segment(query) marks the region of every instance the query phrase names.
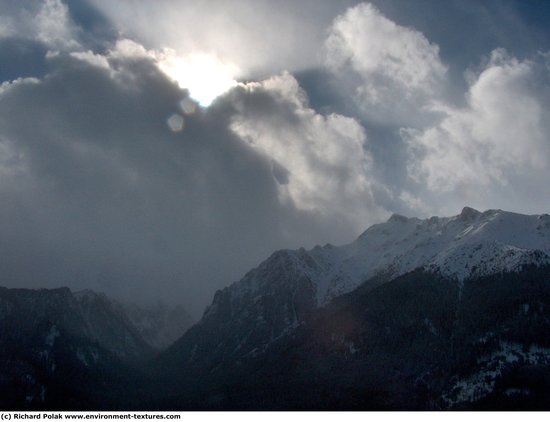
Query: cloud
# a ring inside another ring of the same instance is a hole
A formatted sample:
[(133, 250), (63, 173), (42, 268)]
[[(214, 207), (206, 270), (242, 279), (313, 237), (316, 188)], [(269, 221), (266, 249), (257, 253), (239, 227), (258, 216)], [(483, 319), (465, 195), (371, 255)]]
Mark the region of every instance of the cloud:
[[(550, 128), (547, 122), (550, 116), (549, 73), (540, 56), (531, 60), (518, 60), (501, 49), (493, 51), (487, 63), (477, 74), (469, 73), (470, 86), (466, 96), (466, 107), (447, 106), (441, 110), (445, 116), (433, 126), (423, 129), (403, 129), (402, 134), (409, 147), (408, 168), (411, 176), (419, 183), (425, 183), (430, 191), (441, 194), (451, 193), (462, 200), (471, 200), (489, 207), (491, 200), (512, 208), (535, 211), (537, 200), (522, 205), (521, 196), (528, 192), (536, 198), (535, 191), (544, 192), (549, 190), (540, 183), (550, 177)], [(493, 197), (498, 192), (499, 198)]]
[(43, 1), (25, 0), (14, 4), (10, 2), (4, 5), (6, 14), (0, 18), (0, 39), (13, 38), (41, 43), (51, 49), (67, 51), (78, 49), (81, 45), (78, 41), (79, 35), (79, 28), (72, 20), (70, 16), (68, 6), (60, 0), (47, 0)]
[(8, 16), (0, 16), (0, 39), (7, 38), (13, 36), (14, 33), (15, 35), (15, 30), (14, 25), (12, 19)]
[[(439, 47), (416, 29), (393, 22), (372, 5), (315, 1), (276, 3), (268, 1), (200, 2), (145, 1), (76, 3), (57, 0), (16, 2), (7, 0), (5, 16), (0, 19), (0, 51), (12, 60), (2, 65), (0, 95), (0, 268), (7, 286), (96, 288), (123, 298), (181, 300), (197, 315), (216, 289), (228, 285), (276, 249), (351, 241), (362, 229), (387, 217), (387, 210), (413, 215), (453, 214), (466, 204), (481, 208), (504, 208), (524, 212), (540, 212), (548, 206), (549, 189), (549, 53), (521, 59), (497, 49), (478, 70), (469, 72), (465, 90), (450, 77), (462, 74), (462, 67), (448, 69), (439, 56)], [(185, 86), (185, 61), (203, 54), (218, 67), (230, 66), (228, 90), (205, 108), (191, 98)], [(233, 82), (238, 76), (258, 82)]]
[(326, 43), (326, 65), (342, 78), (343, 86), (347, 84), (357, 104), (370, 119), (397, 124), (409, 122), (418, 115), (421, 109), (437, 99), (446, 75), (447, 68), (440, 60), (438, 46), (428, 41), (424, 35), (414, 29), (401, 26), (382, 15), (378, 9), (368, 3), (363, 3), (349, 9), (333, 21)]
[[(257, 80), (287, 70), (291, 72), (319, 66), (319, 50), (322, 45), (325, 29), (335, 15), (345, 9), (346, 5), (353, 4), (355, 0), (347, 0), (336, 2), (321, 2), (317, 0), (306, 0), (280, 3), (267, 0), (236, 0), (229, 2), (222, 0), (213, 0), (192, 2), (180, 0), (160, 0), (153, 2), (142, 0), (115, 2), (108, 0), (98, 0), (93, 3), (109, 18), (118, 29), (122, 37), (131, 38), (151, 49), (160, 50), (169, 46), (180, 58), (195, 54), (206, 54), (216, 57), (219, 61), (239, 69), (234, 78)], [(158, 21), (161, 25), (150, 25)]]
[(339, 101), (332, 104), (349, 104), (351, 98), (354, 106), (343, 107), (368, 129), (374, 176), (376, 202), (386, 208), (413, 215), (446, 215), (455, 213), (467, 204), (480, 208), (504, 208), (520, 212), (539, 213), (548, 205), (541, 199), (549, 196), (550, 190), (542, 180), (547, 180), (550, 157), (549, 103), (547, 54), (539, 53), (520, 60), (502, 49), (495, 49), (477, 70), (468, 69), (464, 83), (456, 83), (456, 75), (464, 74), (462, 69), (450, 68), (439, 58), (439, 47), (414, 28), (404, 27), (387, 18), (374, 5), (363, 3), (349, 9), (334, 20), (325, 44), (325, 62), (337, 80), (331, 84), (339, 88)]
[(70, 18), (67, 5), (63, 4), (60, 0), (45, 0), (37, 14), (32, 21), (36, 30), (37, 39), (52, 48), (67, 50), (75, 48), (79, 45), (76, 39), (76, 34), (77, 30)]
[[(279, 197), (284, 201), (290, 201), (299, 209), (320, 213), (332, 219), (347, 221), (359, 230), (367, 220), (385, 215), (385, 211), (375, 204), (371, 187), (372, 177), (370, 170), (372, 160), (368, 150), (366, 134), (362, 126), (354, 119), (337, 114), (321, 115), (308, 107), (306, 94), (299, 86), (295, 78), (286, 72), (257, 84), (251, 84), (246, 87), (241, 104), (231, 126), (234, 132), (244, 139), (254, 148), (273, 161), (273, 173), (278, 182)], [(264, 103), (261, 108), (254, 101), (255, 107), (249, 107), (246, 99), (264, 96)]]
[[(139, 50), (117, 46), (104, 54), (83, 51), (48, 55), (49, 74), (40, 79), (30, 78), (4, 83), (0, 92), (0, 249), (5, 284), (9, 286), (95, 288), (121, 297), (141, 300), (159, 297), (183, 302), (197, 315), (209, 301), (214, 291), (234, 281), (276, 249), (286, 247), (312, 246), (317, 243), (349, 241), (361, 229), (377, 220), (382, 211), (371, 202), (367, 180), (368, 155), (363, 149), (366, 134), (354, 120), (335, 115), (322, 116), (307, 107), (307, 98), (288, 74), (259, 83), (255, 89), (238, 87), (206, 109), (197, 106), (188, 95), (160, 71), (155, 60)], [(252, 146), (242, 129), (277, 130), (277, 125), (288, 126), (279, 132), (285, 138), (256, 137)], [(353, 213), (365, 219), (361, 224), (343, 217)], [(283, 150), (292, 140), (295, 158)], [(266, 120), (263, 124), (249, 119)]]

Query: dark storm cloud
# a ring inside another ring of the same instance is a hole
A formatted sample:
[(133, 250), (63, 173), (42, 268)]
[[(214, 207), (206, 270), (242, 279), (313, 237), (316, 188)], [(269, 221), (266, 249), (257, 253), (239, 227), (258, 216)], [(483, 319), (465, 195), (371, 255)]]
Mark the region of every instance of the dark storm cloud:
[(109, 68), (61, 53), (49, 59), (52, 72), (42, 80), (23, 80), (4, 86), (0, 98), (0, 145), (2, 149), (0, 196), (2, 215), (0, 229), (3, 283), (12, 286), (50, 286), (67, 285), (77, 288), (89, 287), (136, 298), (161, 297), (183, 302), (196, 313), (208, 302), (213, 291), (237, 278), (276, 248), (309, 244), (328, 240), (344, 241), (355, 233), (347, 222), (328, 224), (330, 220), (316, 213), (298, 209), (292, 202), (282, 203), (279, 198), (280, 177), (287, 170), (274, 168), (272, 161), (252, 148), (229, 129), (237, 103), (259, 116), (268, 114), (280, 124), (297, 125), (296, 117), (283, 106), (275, 109), (268, 90), (252, 93), (243, 89), (208, 109), (184, 116), (184, 129), (178, 133), (170, 131), (166, 119), (175, 113), (182, 113), (179, 104), (186, 94), (167, 79), (149, 59), (109, 58)]
[[(0, 21), (0, 207), (0, 269), (6, 286), (95, 288), (125, 298), (182, 302), (196, 314), (209, 302), (215, 290), (231, 283), (277, 248), (350, 241), (368, 225), (385, 219), (390, 211), (411, 215), (452, 214), (467, 204), (481, 209), (499, 207), (522, 212), (543, 212), (549, 192), (549, 63), (547, 30), (517, 2), (433, 1), (376, 1), (373, 6), (352, 1), (256, 2), (171, 2), (3, 1)], [(257, 81), (236, 86), (207, 108), (198, 107), (162, 72), (166, 46), (184, 57), (193, 48), (239, 64), (242, 75)]]

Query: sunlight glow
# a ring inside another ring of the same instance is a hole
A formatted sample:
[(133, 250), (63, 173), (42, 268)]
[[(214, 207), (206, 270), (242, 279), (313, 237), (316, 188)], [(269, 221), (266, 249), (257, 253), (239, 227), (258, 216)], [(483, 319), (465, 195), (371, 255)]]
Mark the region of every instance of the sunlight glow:
[(162, 71), (176, 82), (182, 88), (188, 89), (191, 97), (204, 107), (209, 106), (216, 98), (238, 84), (234, 77), (237, 73), (237, 68), (233, 65), (222, 61), (212, 55), (202, 53), (198, 54), (194, 54), (184, 57), (177, 56), (173, 51), (169, 50), (164, 53), (162, 60), (159, 61), (159, 66)]

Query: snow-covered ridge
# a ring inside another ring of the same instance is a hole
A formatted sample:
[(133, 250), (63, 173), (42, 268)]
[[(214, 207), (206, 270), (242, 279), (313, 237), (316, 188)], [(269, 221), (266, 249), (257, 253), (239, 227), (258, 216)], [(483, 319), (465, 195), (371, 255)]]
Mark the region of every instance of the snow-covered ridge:
[(439, 272), (446, 276), (461, 280), (471, 276), (487, 275), (504, 271), (513, 271), (526, 264), (550, 262), (550, 216), (546, 214), (530, 216), (497, 210), (478, 211), (466, 206), (459, 215), (452, 217), (432, 217), (424, 220), (393, 215), (387, 222), (370, 227), (353, 243), (337, 248), (315, 248), (309, 253), (316, 261), (330, 264), (317, 290), (319, 304), (324, 304), (337, 295), (349, 291), (362, 282), (378, 274), (386, 274), (390, 278), (400, 275), (420, 267), (426, 267)]
[[(427, 219), (409, 218), (394, 214), (386, 222), (371, 226), (352, 243), (338, 247), (327, 244), (323, 247), (318, 246), (308, 251), (304, 249), (278, 251), (239, 281), (223, 291), (224, 296), (230, 296), (233, 309), (238, 309), (244, 298), (254, 297), (274, 291), (274, 284), (290, 284), (289, 288), (297, 288), (296, 283), (288, 281), (299, 279), (310, 283), (316, 295), (317, 306), (322, 306), (335, 297), (348, 292), (375, 276), (383, 275), (388, 280), (421, 267), (427, 268), (460, 281), (471, 276), (487, 275), (505, 271), (514, 271), (527, 264), (550, 263), (550, 218), (549, 214), (537, 215), (525, 215), (497, 210), (478, 211), (466, 206), (460, 214), (452, 217), (432, 217)], [(218, 305), (216, 299), (205, 315), (212, 313)]]

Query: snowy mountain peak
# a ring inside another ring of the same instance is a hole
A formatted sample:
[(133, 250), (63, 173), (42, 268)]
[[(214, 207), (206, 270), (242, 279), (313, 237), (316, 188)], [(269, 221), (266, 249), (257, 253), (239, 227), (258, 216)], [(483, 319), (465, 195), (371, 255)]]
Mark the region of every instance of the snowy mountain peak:
[[(316, 306), (322, 306), (334, 298), (350, 291), (365, 282), (381, 283), (418, 268), (423, 267), (460, 281), (470, 277), (520, 269), (527, 264), (541, 264), (550, 262), (550, 215), (531, 216), (498, 210), (489, 210), (481, 212), (470, 207), (464, 207), (460, 214), (452, 217), (432, 217), (427, 219), (409, 218), (395, 213), (386, 222), (371, 226), (352, 243), (338, 247), (330, 245), (314, 248), (308, 251), (304, 249), (278, 251), (238, 282), (225, 289), (223, 295), (233, 313), (237, 312), (248, 297), (257, 299), (263, 295), (272, 296), (286, 287), (291, 290), (290, 297), (297, 296), (292, 292), (301, 291), (301, 303), (310, 303), (303, 298), (304, 292), (310, 291), (314, 292)], [(207, 314), (215, 313), (221, 295), (217, 295)], [(293, 304), (289, 302), (288, 309), (292, 309)]]
[(405, 216), (398, 214), (393, 213), (395, 214), (390, 215), (392, 216), (388, 219), (387, 223), (405, 223), (409, 221), (409, 218)]
[[(352, 243), (342, 246), (317, 246), (312, 249), (282, 250), (276, 252), (237, 282), (217, 292), (202, 319), (167, 351), (167, 361), (193, 366), (219, 367), (224, 362), (239, 362), (261, 354), (287, 335), (293, 333), (314, 315), (335, 298), (352, 291), (361, 285), (361, 295), (399, 277), (420, 269), (417, 273), (428, 274), (441, 281), (441, 275), (449, 279), (448, 288), (453, 291), (467, 284), (462, 282), (469, 278), (509, 271), (521, 272), (526, 266), (550, 264), (550, 217), (522, 215), (498, 210), (478, 211), (466, 206), (460, 214), (451, 217), (409, 218), (395, 214), (385, 222), (371, 226)], [(432, 321), (422, 323), (433, 329)]]
[(461, 212), (457, 218), (459, 221), (463, 221), (465, 222), (469, 221), (473, 221), (483, 214), (479, 211), (467, 206), (463, 208)]
[[(550, 253), (550, 220), (542, 216), (530, 216), (499, 210), (488, 210), (483, 213), (466, 206), (459, 215), (452, 217), (433, 217), (426, 219), (392, 217), (385, 223), (374, 225), (366, 231), (353, 243), (340, 248), (340, 253), (346, 257), (339, 265), (338, 271), (350, 274), (355, 286), (380, 273), (396, 276), (420, 267), (425, 267), (438, 271), (447, 276), (461, 280), (469, 276), (489, 274), (502, 271), (510, 271), (534, 260), (538, 263), (547, 260)], [(332, 297), (320, 297), (321, 302), (325, 302)]]

